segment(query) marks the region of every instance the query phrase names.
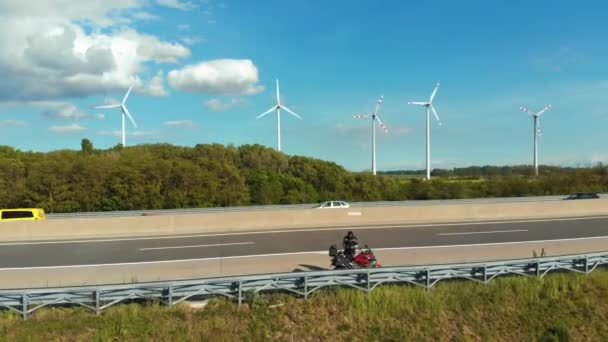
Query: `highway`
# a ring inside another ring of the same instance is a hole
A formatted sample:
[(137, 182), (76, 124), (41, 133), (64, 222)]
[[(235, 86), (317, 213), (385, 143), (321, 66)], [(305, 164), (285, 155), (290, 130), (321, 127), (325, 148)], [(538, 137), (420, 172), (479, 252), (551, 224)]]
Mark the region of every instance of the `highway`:
[[(330, 244), (335, 243), (339, 245), (347, 229), (343, 227), (321, 227), (314, 229), (300, 230), (290, 229), (258, 232), (190, 235), (183, 236), (127, 237), (108, 239), (68, 240), (0, 243), (0, 269), (40, 267), (58, 267), (82, 265), (100, 265), (134, 263), (144, 263), (173, 260), (234, 259), (268, 255), (289, 255), (311, 253), (326, 253)], [(425, 224), (374, 225), (351, 228), (358, 237), (360, 242), (378, 250), (425, 248), (425, 247), (521, 243), (519, 242), (587, 239), (608, 236), (608, 216), (597, 217), (540, 219), (522, 220)]]

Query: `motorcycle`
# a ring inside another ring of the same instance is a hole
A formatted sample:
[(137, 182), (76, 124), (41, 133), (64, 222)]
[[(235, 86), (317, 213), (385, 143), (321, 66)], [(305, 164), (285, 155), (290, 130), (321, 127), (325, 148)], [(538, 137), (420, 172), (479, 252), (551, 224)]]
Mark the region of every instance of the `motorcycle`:
[(337, 245), (330, 245), (329, 252), (329, 256), (332, 258), (331, 265), (334, 269), (347, 269), (370, 268), (377, 268), (382, 267), (380, 263), (378, 263), (374, 253), (366, 244), (364, 248), (357, 253), (358, 245), (355, 251), (354, 256), (346, 253), (344, 250), (338, 250)]

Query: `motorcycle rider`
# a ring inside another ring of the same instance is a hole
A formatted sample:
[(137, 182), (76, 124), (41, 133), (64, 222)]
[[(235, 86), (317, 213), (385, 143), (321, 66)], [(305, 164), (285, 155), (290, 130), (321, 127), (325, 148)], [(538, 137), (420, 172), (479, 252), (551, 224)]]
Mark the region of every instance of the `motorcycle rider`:
[(347, 235), (343, 238), (343, 243), (344, 255), (348, 257), (351, 261), (354, 258), (358, 244), (358, 240), (357, 238), (352, 231), (348, 231)]

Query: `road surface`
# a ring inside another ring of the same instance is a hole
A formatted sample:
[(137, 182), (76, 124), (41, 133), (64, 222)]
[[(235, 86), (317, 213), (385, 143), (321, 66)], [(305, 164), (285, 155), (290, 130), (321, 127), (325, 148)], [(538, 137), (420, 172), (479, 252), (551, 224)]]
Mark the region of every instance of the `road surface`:
[[(339, 245), (347, 229), (343, 227), (323, 227), (316, 229), (298, 230), (290, 229), (259, 232), (191, 235), (184, 236), (132, 237), (123, 238), (59, 241), (18, 242), (0, 243), (0, 269), (12, 269), (38, 267), (48, 267), (142, 263), (176, 260), (234, 259), (273, 255), (295, 255), (313, 252), (326, 253), (330, 244), (335, 243)], [(362, 244), (367, 244), (377, 250), (406, 249), (447, 246), (506, 244), (536, 241), (571, 240), (582, 240), (608, 236), (608, 215), (595, 217), (499, 221), (425, 224), (376, 225), (352, 228)]]

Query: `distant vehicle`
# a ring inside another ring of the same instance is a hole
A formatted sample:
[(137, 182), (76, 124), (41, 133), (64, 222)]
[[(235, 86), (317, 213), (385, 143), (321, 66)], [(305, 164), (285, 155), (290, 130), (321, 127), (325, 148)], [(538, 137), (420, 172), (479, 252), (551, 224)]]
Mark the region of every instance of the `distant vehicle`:
[(580, 192), (578, 193), (574, 193), (569, 195), (565, 200), (569, 200), (586, 199), (598, 199), (600, 198), (598, 194), (597, 193), (589, 192)]
[(45, 220), (46, 217), (44, 209), (36, 208), (18, 208), (14, 209), (4, 209), (0, 210), (0, 221), (7, 221), (30, 220)]
[(321, 209), (327, 209), (346, 208), (350, 208), (349, 204), (343, 201), (327, 201), (318, 205), (316, 208)]

